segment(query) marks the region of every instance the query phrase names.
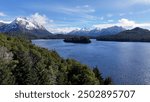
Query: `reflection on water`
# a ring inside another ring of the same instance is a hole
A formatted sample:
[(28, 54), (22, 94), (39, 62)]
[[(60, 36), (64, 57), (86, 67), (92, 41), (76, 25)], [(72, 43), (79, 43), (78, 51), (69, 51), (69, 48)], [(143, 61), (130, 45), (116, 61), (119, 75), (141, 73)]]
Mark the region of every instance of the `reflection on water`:
[(92, 67), (94, 66), (98, 66), (103, 73), (103, 76), (111, 76), (115, 84), (150, 84), (150, 43), (144, 43), (118, 42), (105, 42), (92, 40), (92, 44), (78, 44), (68, 43), (64, 43), (63, 40), (34, 40), (33, 43), (39, 46), (44, 47), (50, 49), (55, 49), (62, 57), (67, 58), (73, 58), (79, 61)]

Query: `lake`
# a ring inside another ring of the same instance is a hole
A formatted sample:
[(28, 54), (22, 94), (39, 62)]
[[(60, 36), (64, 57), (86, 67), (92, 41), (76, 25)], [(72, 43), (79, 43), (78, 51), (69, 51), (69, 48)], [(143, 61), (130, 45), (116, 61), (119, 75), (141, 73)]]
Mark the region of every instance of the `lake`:
[(59, 53), (59, 55), (65, 58), (71, 58), (75, 59), (80, 62), (89, 66), (92, 67), (98, 66), (104, 77), (110, 76), (112, 79), (114, 84), (121, 85), (130, 85), (134, 84), (139, 85), (149, 84), (150, 86), (150, 43), (130, 42), (107, 42), (92, 40), (92, 43), (88, 44), (84, 44), (64, 43), (62, 39), (48, 40), (44, 40), (41, 39), (37, 40), (33, 40), (32, 42), (38, 46), (50, 49), (55, 50)]

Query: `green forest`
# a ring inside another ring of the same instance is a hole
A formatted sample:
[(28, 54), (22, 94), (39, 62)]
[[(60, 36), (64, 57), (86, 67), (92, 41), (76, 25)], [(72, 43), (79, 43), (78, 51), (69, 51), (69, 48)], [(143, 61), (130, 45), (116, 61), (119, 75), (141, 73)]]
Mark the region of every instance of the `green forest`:
[(32, 42), (21, 37), (12, 37), (2, 34), (0, 34), (0, 84), (3, 85), (107, 85), (112, 84), (112, 81), (110, 77), (106, 78), (103, 78), (101, 73), (98, 69), (97, 67), (93, 68), (90, 68), (86, 65), (81, 64), (78, 62), (72, 59), (64, 59), (58, 55), (56, 51), (43, 48), (41, 48), (32, 44)]

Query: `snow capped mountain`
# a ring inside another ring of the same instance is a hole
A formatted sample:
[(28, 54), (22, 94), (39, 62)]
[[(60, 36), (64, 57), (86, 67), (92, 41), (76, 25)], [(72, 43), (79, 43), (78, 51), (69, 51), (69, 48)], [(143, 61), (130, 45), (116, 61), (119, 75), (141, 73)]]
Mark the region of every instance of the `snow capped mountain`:
[[(17, 18), (9, 24), (7, 25), (9, 25), (8, 28), (9, 29), (16, 28), (19, 26), (20, 27), (24, 29), (30, 30), (37, 29), (41, 29), (45, 30), (45, 28), (41, 25), (40, 25), (36, 22), (31, 21), (25, 17), (19, 17)], [(11, 28), (9, 28), (9, 27), (10, 27)]]
[(90, 31), (90, 34), (94, 34), (92, 35), (96, 36), (99, 35), (97, 36), (104, 35), (112, 35), (117, 34), (127, 29), (124, 28), (119, 26), (111, 26), (113, 27), (104, 28), (100, 30), (101, 29), (95, 29)]
[(108, 35), (109, 34), (110, 35), (117, 34), (125, 30), (126, 30), (126, 29), (120, 26), (121, 27), (117, 26), (113, 26), (113, 27), (106, 28), (101, 30), (101, 34), (106, 35), (104, 34)]
[(6, 24), (12, 23), (10, 21), (6, 21), (0, 20), (0, 27)]
[(67, 34), (75, 35), (79, 35), (83, 36), (84, 35), (89, 35), (87, 34), (91, 31), (87, 28), (83, 28), (81, 29), (77, 29), (70, 32)]
[[(10, 35), (20, 35), (20, 37), (23, 33), (25, 36), (29, 36), (33, 35), (31, 36), (46, 37), (51, 35), (53, 34), (48, 31), (47, 31), (45, 27), (40, 24), (40, 22), (37, 22), (33, 19), (31, 19), (23, 17), (19, 17), (17, 18), (13, 21), (12, 22), (8, 22), (0, 21), (0, 32), (9, 34)], [(89, 36), (95, 36), (106, 35), (110, 35), (117, 34), (125, 30), (124, 28), (116, 26), (111, 27), (102, 29), (98, 28), (90, 29), (88, 28), (76, 29), (66, 34), (72, 35)]]
[(40, 25), (36, 22), (34, 22), (24, 17), (19, 17), (17, 18), (13, 21), (10, 23), (5, 23), (1, 22), (0, 25), (0, 32), (7, 33), (11, 33), (16, 32), (20, 33), (19, 32), (23, 33), (36, 35), (41, 36), (45, 36), (51, 34), (50, 32), (45, 29), (42, 25)]
[(0, 21), (0, 26), (2, 26), (6, 24), (2, 22), (1, 23)]
[(106, 35), (110, 35), (117, 34), (125, 30), (125, 28), (117, 26), (113, 26), (111, 27), (101, 29), (99, 28), (95, 28), (91, 30), (86, 30), (88, 29), (84, 30), (83, 29), (79, 30), (74, 30), (67, 34), (75, 35), (88, 36), (95, 36)]
[(96, 29), (92, 29), (89, 33), (89, 37), (90, 35), (93, 36), (99, 36), (97, 35), (101, 34), (101, 29), (99, 28), (94, 28)]
[[(28, 18), (18, 17), (20, 18), (16, 18), (11, 24), (13, 26), (14, 25), (19, 25), (24, 28), (29, 30), (36, 29), (37, 29), (37, 26), (33, 24), (33, 23), (28, 20), (26, 19)], [(16, 27), (17, 27), (18, 26), (16, 26)]]

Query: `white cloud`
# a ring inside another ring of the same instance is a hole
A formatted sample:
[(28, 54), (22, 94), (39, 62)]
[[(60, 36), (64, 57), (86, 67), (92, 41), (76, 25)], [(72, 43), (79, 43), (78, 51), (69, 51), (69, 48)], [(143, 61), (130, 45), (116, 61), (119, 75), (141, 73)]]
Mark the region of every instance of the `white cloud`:
[(126, 27), (131, 27), (137, 24), (133, 21), (123, 18), (119, 20), (119, 25)]
[(0, 16), (5, 16), (7, 15), (2, 12), (0, 12)]
[(135, 27), (139, 27), (143, 28), (150, 29), (150, 23), (137, 23), (134, 21), (123, 18), (117, 21), (119, 22), (116, 23), (111, 24), (113, 23), (109, 24), (111, 23), (104, 24), (99, 24), (93, 25), (93, 27), (100, 28), (105, 28), (113, 26), (121, 26), (127, 29), (131, 29)]
[(134, 21), (133, 21), (126, 19), (122, 18), (124, 19), (119, 20), (120, 25), (119, 23), (119, 25), (129, 29), (136, 27), (147, 28), (145, 29), (150, 29), (150, 23), (137, 23)]
[(47, 30), (53, 33), (67, 33), (73, 30), (78, 29), (80, 28), (74, 27), (61, 27), (65, 25), (57, 24), (52, 20), (49, 19), (46, 15), (42, 15), (38, 13), (36, 13), (32, 15), (28, 18), (32, 21), (34, 21), (39, 24), (44, 26), (44, 28), (45, 26)]
[[(81, 29), (77, 27), (67, 27), (66, 23), (65, 26), (59, 26), (59, 24), (57, 24), (52, 20), (49, 19), (46, 15), (42, 15), (38, 13), (36, 13), (32, 15), (31, 14), (30, 19), (37, 22), (41, 25), (45, 26), (50, 32), (55, 33), (67, 33), (71, 31), (77, 29)], [(119, 22), (113, 23), (114, 21), (110, 19), (111, 20), (106, 21), (109, 23), (98, 24), (92, 26), (94, 27), (99, 28), (104, 28), (114, 26), (120, 26), (124, 27), (128, 29), (131, 29), (135, 27), (139, 27), (146, 28), (150, 29), (150, 23), (136, 23), (135, 21), (124, 18), (121, 19), (117, 21)], [(102, 16), (102, 20), (104, 19)], [(86, 7), (88, 7), (87, 4)]]
[(0, 22), (9, 24), (10, 23), (13, 21), (8, 21), (0, 20)]
[(150, 23), (138, 23), (134, 26), (136, 27), (140, 27), (143, 28), (150, 29)]
[(46, 16), (47, 15), (41, 15), (38, 13), (34, 13), (36, 14), (31, 15), (29, 19), (36, 22), (37, 23), (41, 25), (45, 26), (50, 23), (54, 21), (53, 20), (49, 20)]
[(92, 26), (95, 28), (105, 28), (115, 26), (115, 24), (107, 24), (109, 23), (105, 24), (106, 23), (102, 24), (97, 24)]

